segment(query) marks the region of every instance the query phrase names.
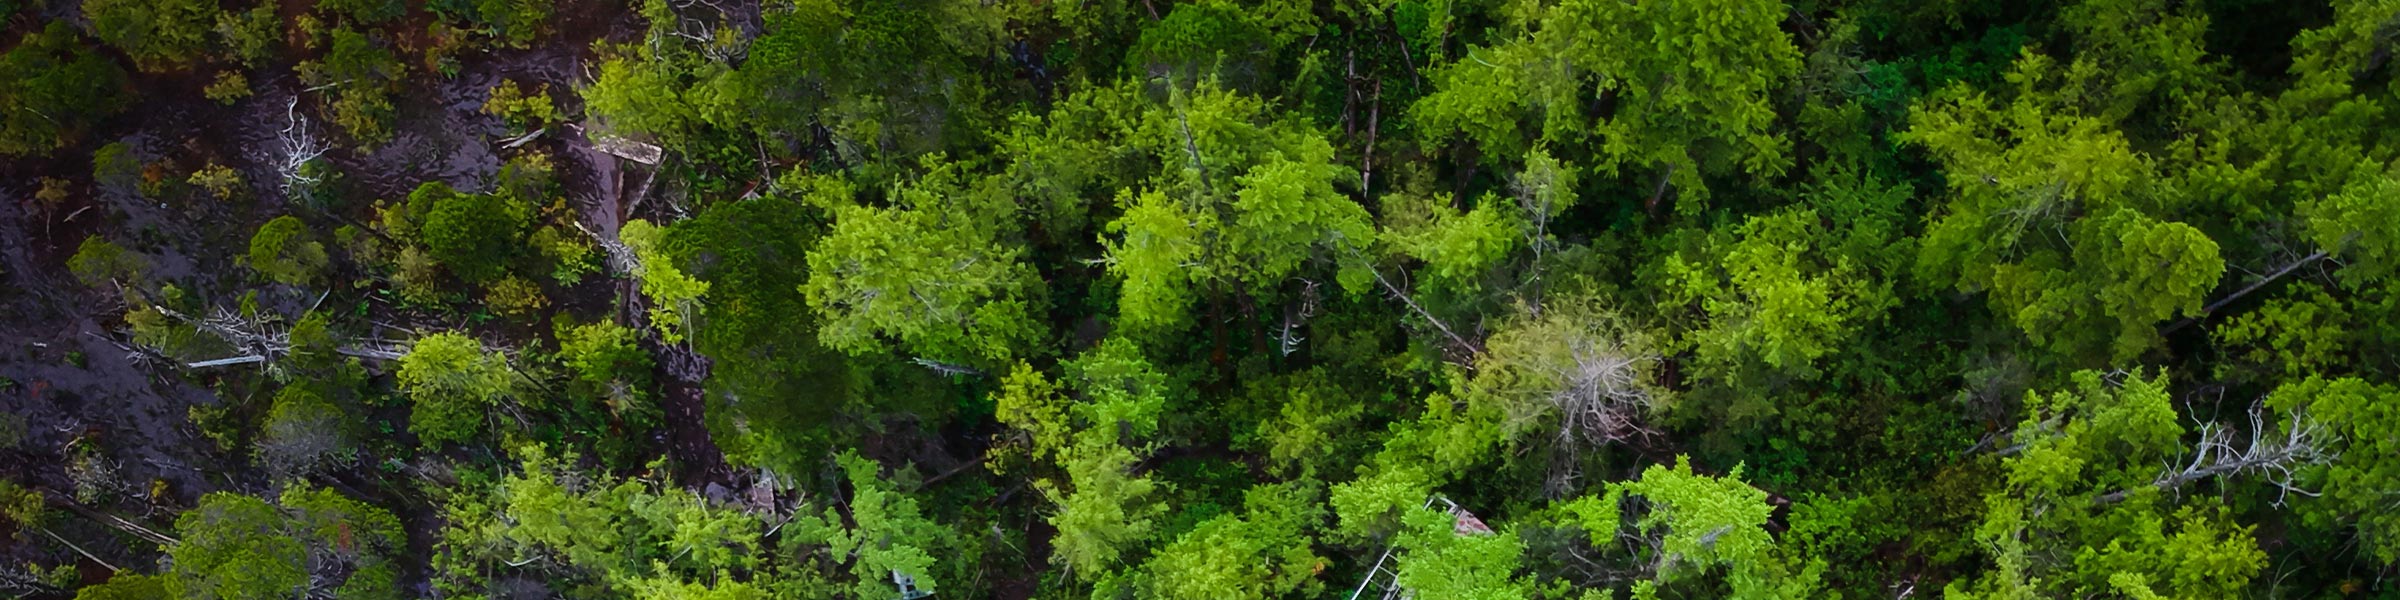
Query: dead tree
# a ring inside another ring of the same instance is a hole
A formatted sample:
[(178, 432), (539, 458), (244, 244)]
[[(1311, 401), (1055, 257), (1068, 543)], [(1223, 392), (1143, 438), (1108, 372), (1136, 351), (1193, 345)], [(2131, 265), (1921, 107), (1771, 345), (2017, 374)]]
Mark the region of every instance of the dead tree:
[(281, 157), (275, 163), (282, 190), (287, 200), (319, 183), (319, 178), (307, 171), (306, 166), (323, 155), (329, 148), (327, 144), (313, 134), (305, 117), (297, 112), (298, 95), (287, 102), (287, 124), (279, 133)]
[[(2326, 449), (2335, 441), (2334, 436), (2319, 422), (2308, 417), (2304, 410), (2294, 411), (2290, 424), (2279, 433), (2269, 425), (2263, 401), (2253, 402), (2247, 413), (2250, 424), (2246, 441), (2237, 445), (2239, 436), (2233, 429), (2216, 422), (2202, 423), (2199, 428), (2200, 440), (2188, 455), (2152, 480), (2151, 486), (2164, 491), (2172, 491), (2205, 479), (2246, 474), (2257, 474), (2279, 491), (2274, 504), (2280, 507), (2291, 494), (2318, 497), (2319, 492), (2304, 488), (2294, 483), (2294, 469), (2304, 466), (2329, 463), (2339, 454)], [(2136, 490), (2120, 490), (2102, 495), (2097, 502), (2111, 505), (2128, 497)]]

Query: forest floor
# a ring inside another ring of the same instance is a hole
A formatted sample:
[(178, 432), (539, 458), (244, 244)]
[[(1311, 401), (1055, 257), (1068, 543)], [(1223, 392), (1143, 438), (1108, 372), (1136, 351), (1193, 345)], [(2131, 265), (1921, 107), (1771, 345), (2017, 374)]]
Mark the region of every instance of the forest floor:
[[(0, 444), (0, 476), (57, 491), (76, 489), (68, 468), (76, 447), (97, 448), (117, 488), (112, 500), (90, 507), (159, 531), (172, 530), (172, 516), (210, 491), (264, 492), (269, 479), (241, 453), (224, 451), (200, 432), (188, 415), (192, 408), (224, 403), (213, 387), (219, 373), (193, 372), (166, 364), (132, 347), (122, 325), (126, 304), (116, 293), (84, 287), (65, 266), (87, 235), (132, 233), (131, 248), (149, 257), (151, 277), (174, 283), (213, 306), (235, 306), (250, 274), (226, 248), (244, 248), (249, 233), (278, 214), (297, 213), (356, 225), (375, 219), (371, 199), (402, 200), (421, 183), (438, 181), (467, 192), (488, 189), (508, 153), (539, 150), (553, 157), (564, 194), (592, 234), (614, 240), (633, 192), (652, 193), (649, 168), (620, 169), (620, 159), (594, 150), (578, 126), (554, 126), (520, 148), (502, 148), (515, 135), (482, 108), (494, 84), (547, 85), (553, 98), (571, 106), (587, 72), (595, 40), (637, 38), (645, 25), (623, 3), (600, 0), (560, 1), (552, 34), (532, 48), (479, 50), (459, 55), (457, 72), (444, 76), (412, 63), (391, 141), (362, 154), (343, 141), (324, 156), (334, 168), (343, 204), (306, 212), (286, 206), (276, 166), (283, 158), (288, 108), (298, 95), (311, 94), (286, 65), (255, 71), (279, 74), (253, 82), (254, 95), (226, 107), (201, 97), (206, 74), (136, 77), (141, 104), (77, 144), (45, 159), (0, 161), (0, 264), (11, 285), (0, 286), (0, 434), (15, 433), (14, 446)], [(658, 435), (687, 485), (733, 485), (733, 476), (705, 428), (701, 390), (708, 363), (694, 352), (651, 345), (667, 385), (667, 430)], [(229, 201), (157, 200), (130, 188), (91, 183), (93, 150), (121, 140), (170, 176), (171, 183), (209, 162), (239, 171), (249, 189)], [(370, 289), (279, 290), (259, 296), (259, 304), (296, 315), (312, 300), (378, 324), (381, 337), (405, 337), (382, 327), (429, 331), (462, 327), (455, 316), (399, 307)], [(156, 545), (88, 522), (53, 526), (76, 538), (116, 540), (84, 549), (119, 567), (155, 553)], [(626, 278), (608, 278), (569, 288), (560, 305), (630, 309), (637, 296)], [(437, 520), (426, 502), (405, 502), (393, 507), (410, 526), (411, 547), (428, 550)], [(33, 197), (44, 176), (87, 184), (62, 205), (44, 208)], [(332, 123), (310, 120), (321, 137), (340, 135)], [(285, 6), (286, 20), (306, 10), (302, 4)], [(10, 553), (34, 552), (43, 545), (17, 544)], [(27, 556), (0, 556), (0, 561), (23, 565)]]

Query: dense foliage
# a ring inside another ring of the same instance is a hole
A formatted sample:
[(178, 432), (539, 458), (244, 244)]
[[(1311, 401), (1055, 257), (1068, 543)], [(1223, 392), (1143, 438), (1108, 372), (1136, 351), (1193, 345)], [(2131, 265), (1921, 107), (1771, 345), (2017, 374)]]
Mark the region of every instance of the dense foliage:
[(941, 598), (2073, 598), (2400, 597), (2400, 132), (2400, 1), (1398, 0), (763, 0), (343, 0), (245, 5), (184, 0), (86, 0), (13, 12), (0, 58), (1, 226), (2, 332), (41, 341), (0, 353), (0, 593), (45, 598), (599, 598), (750, 600)]

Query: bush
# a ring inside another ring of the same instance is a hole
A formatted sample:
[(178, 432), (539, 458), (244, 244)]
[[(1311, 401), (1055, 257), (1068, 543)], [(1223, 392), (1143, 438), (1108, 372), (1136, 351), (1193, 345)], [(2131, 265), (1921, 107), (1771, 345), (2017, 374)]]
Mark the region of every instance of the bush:
[(186, 182), (205, 190), (218, 200), (230, 199), (242, 190), (243, 181), (239, 174), (232, 169), (215, 163), (211, 163), (194, 172)]
[(101, 287), (113, 282), (124, 282), (131, 283), (140, 281), (148, 266), (146, 258), (96, 236), (88, 236), (80, 245), (77, 253), (68, 260), (67, 265), (71, 273), (87, 286)]
[(245, 76), (234, 70), (220, 71), (217, 76), (203, 91), (205, 97), (222, 105), (231, 105), (243, 98), (249, 97), (252, 93)]
[[(524, 246), (522, 239), (531, 210), (521, 203), (493, 194), (460, 194), (438, 183), (429, 183), (417, 190), (428, 204), (420, 234), (430, 256), (465, 281), (475, 284), (492, 281), (506, 274), (508, 265)], [(412, 194), (412, 213), (420, 201), (417, 194)]]
[(506, 275), (487, 286), (485, 302), (495, 313), (514, 318), (523, 318), (533, 316), (550, 304), (539, 286), (514, 275)]
[(272, 220), (262, 226), (251, 239), (246, 263), (250, 268), (276, 282), (298, 286), (316, 282), (329, 261), (322, 243), (315, 240), (306, 226), (296, 217), (285, 215)]

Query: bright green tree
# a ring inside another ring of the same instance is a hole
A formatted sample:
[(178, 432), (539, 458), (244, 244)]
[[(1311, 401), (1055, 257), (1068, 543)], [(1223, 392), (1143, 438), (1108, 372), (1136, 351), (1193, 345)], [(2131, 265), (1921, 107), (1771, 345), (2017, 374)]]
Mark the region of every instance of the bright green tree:
[(856, 355), (888, 349), (940, 361), (994, 364), (1020, 354), (1036, 354), (1037, 326), (1031, 315), (1040, 303), (1040, 282), (1008, 239), (1017, 225), (1013, 207), (984, 188), (972, 188), (959, 180), (958, 166), (930, 162), (927, 176), (893, 191), (894, 207), (844, 206), (834, 210), (833, 226), (808, 255), (810, 276), (801, 289), (821, 319), (819, 334), (826, 345)]
[(481, 342), (458, 332), (440, 332), (420, 338), (400, 360), (396, 376), (399, 387), (412, 400), (411, 429), (429, 447), (445, 442), (468, 442), (483, 432), (489, 409), (515, 396), (519, 378), (506, 363), (507, 358), (487, 352)]
[(692, 277), (677, 267), (673, 259), (661, 246), (664, 231), (647, 221), (638, 219), (626, 222), (619, 232), (619, 237), (638, 262), (635, 274), (641, 281), (641, 291), (650, 302), (649, 315), (650, 325), (657, 330), (661, 339), (668, 344), (681, 343), (697, 323), (704, 307), (701, 299), (710, 289), (710, 283)]
[(2020, 598), (2112, 594), (2135, 598), (2235, 596), (2266, 564), (2249, 527), (2232, 521), (2226, 509), (2207, 496), (2178, 498), (2169, 493), (2218, 471), (2168, 471), (2189, 461), (2181, 415), (2174, 410), (2163, 373), (2154, 378), (2086, 371), (2074, 375), (2075, 388), (2047, 395), (2028, 393), (2027, 416), (2012, 436), (2018, 450), (2003, 460), (2003, 486), (1987, 496), (1985, 513), (1975, 535), (1995, 567), (1972, 582), (1954, 582), (1948, 591), (1953, 598)]

